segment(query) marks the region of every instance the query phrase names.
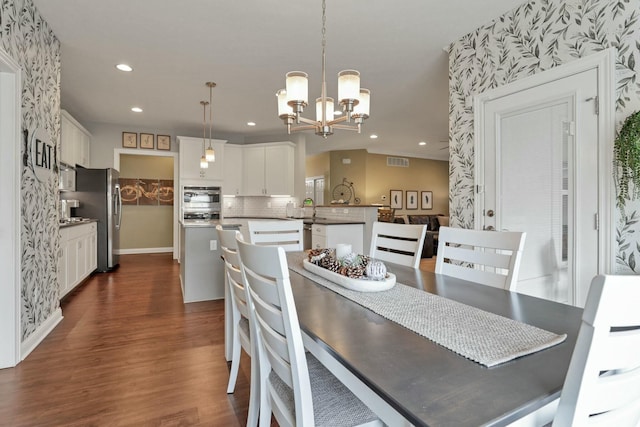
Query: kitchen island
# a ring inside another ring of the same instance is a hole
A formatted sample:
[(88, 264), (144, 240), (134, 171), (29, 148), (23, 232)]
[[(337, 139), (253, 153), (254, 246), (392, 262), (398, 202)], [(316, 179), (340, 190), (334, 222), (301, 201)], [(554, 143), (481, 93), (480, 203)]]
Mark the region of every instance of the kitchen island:
[(216, 228), (218, 221), (196, 220), (192, 221), (181, 221), (180, 226), (180, 279), (184, 303), (220, 299), (225, 298), (224, 271), (224, 264), (221, 257), (222, 253), (219, 243)]

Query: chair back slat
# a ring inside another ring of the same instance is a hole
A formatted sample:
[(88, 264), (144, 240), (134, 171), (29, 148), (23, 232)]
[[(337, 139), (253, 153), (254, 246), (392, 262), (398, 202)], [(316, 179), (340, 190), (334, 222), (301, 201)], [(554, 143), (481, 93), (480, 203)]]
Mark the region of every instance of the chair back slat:
[[(249, 244), (239, 240), (238, 244), (243, 274), (248, 291), (248, 304), (255, 309), (250, 310), (250, 318), (255, 330), (260, 368), (261, 387), (267, 390), (271, 410), (280, 425), (314, 425), (313, 416), (313, 406), (308, 368), (292, 291), (284, 248)], [(285, 384), (289, 384), (294, 393), (294, 412), (288, 406), (279, 396), (270, 379), (270, 373), (276, 374)], [(270, 408), (260, 408), (268, 411)]]
[(293, 251), (302, 251), (304, 246), (303, 237), (303, 220), (276, 220), (274, 221), (249, 221), (248, 226), (250, 238), (250, 242), (257, 245), (280, 246), (284, 248), (286, 252)]
[(446, 246), (443, 256), (452, 261), (462, 261), (484, 266), (503, 269), (510, 269), (511, 263), (512, 253), (496, 252), (496, 249), (485, 249), (483, 252), (472, 247), (466, 246), (455, 247), (457, 246)]
[(478, 270), (461, 265), (446, 263), (444, 263), (441, 270), (437, 273), (458, 278), (465, 280), (499, 288), (506, 289), (506, 283), (507, 275), (497, 274), (491, 272)]
[(553, 426), (582, 425), (599, 425), (603, 426), (624, 425), (635, 426), (640, 424), (640, 311), (637, 306), (640, 296), (640, 276), (596, 276), (592, 281), (583, 314), (582, 323), (563, 388), (557, 413), (554, 419)]
[(435, 272), (465, 279), (486, 285), (498, 287), (509, 290), (515, 291), (520, 263), (524, 247), (526, 232), (514, 232), (474, 230), (446, 227), (439, 227), (438, 238), (438, 246)]
[(383, 261), (387, 261), (416, 268), (418, 268), (426, 233), (426, 225), (410, 225), (381, 222), (374, 222), (373, 226), (371, 243), (369, 255), (374, 258)]

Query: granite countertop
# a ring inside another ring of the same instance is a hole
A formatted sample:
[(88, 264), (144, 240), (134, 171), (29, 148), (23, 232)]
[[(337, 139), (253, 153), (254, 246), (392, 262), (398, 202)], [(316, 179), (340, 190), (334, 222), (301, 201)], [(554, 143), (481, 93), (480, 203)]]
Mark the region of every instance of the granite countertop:
[(75, 218), (71, 218), (69, 221), (61, 220), (60, 220), (59, 224), (59, 228), (65, 228), (73, 226), (81, 225), (90, 223), (94, 222), (98, 222), (97, 221), (96, 219), (88, 218), (81, 218), (73, 217)]
[(180, 223), (183, 227), (188, 228), (196, 228), (211, 227), (215, 227), (221, 222), (218, 220), (190, 220), (186, 221), (180, 221)]
[(337, 219), (315, 218), (306, 218), (302, 221), (306, 224), (332, 225), (337, 225), (360, 224), (365, 224), (365, 221), (350, 220), (344, 219), (346, 220)]
[(232, 217), (226, 217), (221, 221), (225, 225), (241, 225), (239, 224), (234, 224), (233, 221), (235, 219), (243, 219), (270, 220), (303, 220), (304, 225), (305, 224), (338, 225), (353, 224), (366, 224), (362, 221), (343, 219), (338, 219), (316, 218), (309, 217), (299, 218), (292, 217), (290, 218), (283, 217), (249, 216), (234, 216)]
[(387, 208), (391, 207), (389, 205), (373, 204), (345, 204), (339, 203), (337, 204), (317, 205), (314, 207), (327, 208), (334, 208), (338, 207), (349, 208), (373, 208), (371, 207), (380, 208)]

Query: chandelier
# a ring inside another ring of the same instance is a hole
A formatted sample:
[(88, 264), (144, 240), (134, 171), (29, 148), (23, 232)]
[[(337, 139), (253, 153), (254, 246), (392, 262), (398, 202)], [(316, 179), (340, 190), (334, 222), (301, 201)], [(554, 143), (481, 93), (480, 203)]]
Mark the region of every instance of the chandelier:
[(370, 97), (370, 91), (360, 87), (360, 73), (355, 70), (344, 70), (338, 73), (338, 99), (345, 115), (334, 119), (334, 98), (327, 97), (325, 76), (326, 66), (325, 52), (326, 48), (326, 0), (322, 0), (322, 79), (321, 96), (316, 99), (316, 120), (310, 120), (300, 115), (308, 104), (308, 76), (305, 72), (293, 71), (286, 74), (286, 89), (279, 90), (276, 94), (278, 101), (278, 114), (286, 126), (289, 134), (296, 131), (314, 130), (316, 135), (326, 138), (333, 133), (333, 129), (351, 130), (360, 133), (363, 121), (369, 117)]
[[(217, 84), (213, 82), (206, 82), (205, 86), (209, 87), (210, 97), (209, 102), (205, 101), (200, 101), (200, 103), (203, 107), (203, 154), (200, 160), (200, 168), (204, 169), (208, 168), (208, 162), (215, 162), (215, 151), (212, 146), (212, 90)], [(209, 137), (208, 146), (205, 150), (206, 140), (206, 110), (207, 104), (209, 107)]]

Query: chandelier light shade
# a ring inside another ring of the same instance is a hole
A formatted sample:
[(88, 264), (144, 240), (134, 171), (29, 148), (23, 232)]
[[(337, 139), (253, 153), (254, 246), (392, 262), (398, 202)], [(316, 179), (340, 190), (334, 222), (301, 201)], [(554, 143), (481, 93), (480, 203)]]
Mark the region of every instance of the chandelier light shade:
[(301, 116), (308, 103), (308, 75), (301, 71), (292, 71), (286, 74), (285, 89), (279, 90), (276, 94), (278, 101), (278, 117), (283, 120), (289, 134), (296, 131), (314, 130), (316, 134), (325, 138), (333, 133), (333, 129), (351, 130), (360, 133), (363, 121), (369, 117), (370, 91), (360, 87), (360, 73), (355, 70), (344, 70), (338, 73), (338, 101), (345, 115), (334, 119), (334, 99), (326, 95), (326, 0), (322, 0), (322, 79), (321, 96), (316, 99), (316, 120), (311, 120)]
[(205, 169), (209, 167), (208, 162), (206, 158), (205, 150), (206, 138), (206, 108), (208, 104), (209, 106), (209, 102), (205, 101), (200, 101), (200, 103), (203, 107), (203, 129), (202, 152), (202, 156), (200, 160), (200, 169)]

